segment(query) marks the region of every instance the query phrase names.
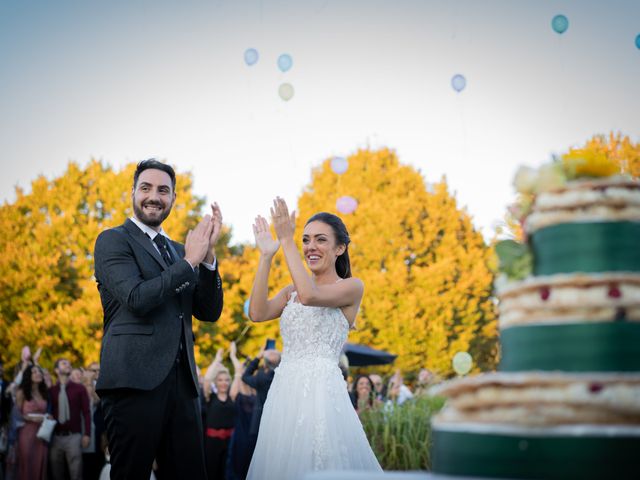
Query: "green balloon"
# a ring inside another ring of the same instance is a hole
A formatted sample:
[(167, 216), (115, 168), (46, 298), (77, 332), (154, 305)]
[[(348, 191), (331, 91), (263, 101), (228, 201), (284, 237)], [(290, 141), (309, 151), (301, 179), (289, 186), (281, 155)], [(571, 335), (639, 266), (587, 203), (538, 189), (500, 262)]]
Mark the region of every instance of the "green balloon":
[(459, 375), (464, 375), (468, 373), (472, 368), (473, 362), (472, 358), (470, 354), (466, 352), (457, 352), (454, 356), (452, 361), (452, 365), (455, 372)]
[(288, 83), (284, 83), (280, 85), (278, 92), (281, 99), (285, 101), (289, 101), (294, 95), (294, 89), (292, 85)]

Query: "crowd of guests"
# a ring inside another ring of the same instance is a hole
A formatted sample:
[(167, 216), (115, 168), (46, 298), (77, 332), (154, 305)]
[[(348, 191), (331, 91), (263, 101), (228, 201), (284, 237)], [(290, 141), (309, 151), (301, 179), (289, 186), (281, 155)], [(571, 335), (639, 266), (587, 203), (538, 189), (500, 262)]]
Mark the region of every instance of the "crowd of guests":
[[(99, 364), (94, 362), (83, 368), (74, 368), (67, 358), (57, 358), (52, 373), (39, 364), (40, 349), (32, 355), (29, 347), (23, 347), (20, 361), (12, 371), (11, 380), (5, 380), (5, 367), (0, 363), (0, 480), (39, 480), (49, 478), (56, 480), (75, 479), (98, 479), (105, 462), (103, 435), (104, 428), (99, 399), (95, 392), (95, 383), (99, 374)], [(46, 418), (57, 421), (49, 438), (41, 438), (41, 427)]]
[(359, 414), (364, 411), (378, 407), (384, 407), (391, 408), (396, 405), (401, 405), (414, 397), (428, 394), (429, 388), (439, 380), (435, 374), (427, 369), (423, 368), (419, 372), (413, 392), (406, 383), (399, 369), (385, 382), (379, 374), (361, 374), (357, 376), (349, 386), (349, 393), (354, 407)]
[[(56, 359), (52, 373), (38, 365), (40, 349), (33, 356), (28, 347), (24, 347), (21, 360), (13, 371), (12, 380), (4, 380), (5, 368), (0, 362), (0, 480), (84, 479), (99, 480), (104, 469), (108, 472), (108, 449), (99, 397), (94, 390), (100, 371), (99, 363), (94, 362), (84, 367), (74, 366), (65, 358)], [(240, 362), (234, 342), (227, 348), (232, 371), (224, 366), (225, 350), (219, 349), (212, 363), (200, 378), (202, 419), (207, 471), (210, 479), (245, 480), (257, 439), (263, 406), (276, 369), (280, 361), (280, 351), (262, 348), (255, 357)], [(358, 413), (377, 407), (399, 405), (426, 392), (437, 379), (429, 370), (421, 369), (412, 392), (398, 370), (386, 381), (379, 374), (357, 375), (352, 381), (345, 361), (340, 366), (353, 405)], [(57, 422), (49, 442), (39, 438), (38, 432), (45, 417)]]

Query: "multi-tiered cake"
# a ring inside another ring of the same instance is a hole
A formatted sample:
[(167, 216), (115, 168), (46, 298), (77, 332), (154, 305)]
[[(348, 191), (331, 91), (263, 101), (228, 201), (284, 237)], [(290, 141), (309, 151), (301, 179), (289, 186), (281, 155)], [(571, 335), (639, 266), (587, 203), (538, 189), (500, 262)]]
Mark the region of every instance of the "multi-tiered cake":
[[(529, 276), (499, 289), (500, 308), (501, 358), (499, 372), (454, 380), (437, 387), (434, 393), (448, 397), (446, 406), (433, 421), (433, 469), (436, 473), (474, 477), (575, 479), (580, 478), (640, 478), (640, 183), (630, 178), (612, 175), (613, 168), (601, 168), (607, 161), (598, 157), (600, 174), (586, 178), (576, 173), (576, 165), (589, 171), (589, 157), (581, 163), (575, 156), (537, 171), (527, 171), (530, 185), (521, 190), (532, 199), (523, 222), (533, 270)], [(550, 172), (560, 172), (560, 178), (553, 178)], [(551, 177), (548, 188), (540, 187)]]

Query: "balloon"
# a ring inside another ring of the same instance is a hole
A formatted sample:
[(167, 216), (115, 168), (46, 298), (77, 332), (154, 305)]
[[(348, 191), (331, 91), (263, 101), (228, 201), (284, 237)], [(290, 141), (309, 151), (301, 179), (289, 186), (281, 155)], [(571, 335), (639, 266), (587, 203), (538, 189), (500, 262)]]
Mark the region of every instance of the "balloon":
[(287, 71), (291, 68), (293, 63), (292, 58), (289, 54), (283, 54), (278, 57), (277, 63), (278, 67), (282, 72), (286, 72)]
[(557, 15), (553, 17), (551, 24), (554, 31), (559, 34), (563, 34), (568, 28), (569, 22), (566, 16), (562, 15)]
[(333, 171), (337, 174), (341, 174), (345, 173), (348, 168), (348, 162), (346, 158), (337, 156), (339, 157), (333, 157), (331, 160), (331, 167)]
[(473, 363), (472, 358), (470, 354), (466, 352), (457, 352), (454, 356), (452, 361), (452, 365), (455, 372), (459, 375), (464, 375), (468, 373), (471, 369)]
[(358, 203), (356, 199), (350, 196), (343, 196), (338, 198), (336, 202), (336, 207), (337, 211), (343, 214), (350, 214), (354, 212), (358, 206)]
[(638, 34), (635, 39), (635, 44), (638, 49), (640, 49), (640, 34)]
[(244, 53), (244, 60), (247, 65), (250, 66), (254, 65), (258, 61), (259, 57), (258, 51), (257, 50), (253, 48), (248, 48)]
[(249, 311), (250, 299), (247, 299), (244, 304), (244, 308), (243, 309), (244, 314), (248, 319), (249, 317)]
[(285, 101), (289, 101), (294, 95), (294, 89), (292, 85), (288, 83), (284, 83), (280, 85), (278, 92), (280, 97)]
[(452, 77), (451, 84), (454, 90), (459, 93), (461, 91), (465, 88), (466, 84), (466, 79), (463, 75), (459, 74), (457, 74)]

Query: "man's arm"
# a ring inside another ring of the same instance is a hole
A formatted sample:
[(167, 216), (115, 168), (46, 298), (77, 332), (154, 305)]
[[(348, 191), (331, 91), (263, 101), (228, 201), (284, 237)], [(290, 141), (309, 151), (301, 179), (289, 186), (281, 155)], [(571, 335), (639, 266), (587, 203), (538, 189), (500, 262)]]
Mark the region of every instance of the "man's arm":
[(102, 232), (97, 238), (94, 253), (96, 280), (121, 304), (137, 315), (141, 316), (164, 303), (167, 298), (178, 294), (180, 287), (186, 282), (197, 282), (197, 277), (189, 263), (183, 259), (177, 261), (156, 277), (145, 280), (125, 234), (114, 229)]
[(201, 265), (198, 269), (199, 280), (193, 294), (193, 303), (192, 307), (193, 315), (201, 321), (214, 322), (218, 320), (221, 314), (223, 306), (223, 297), (222, 282), (217, 267), (213, 271)]

